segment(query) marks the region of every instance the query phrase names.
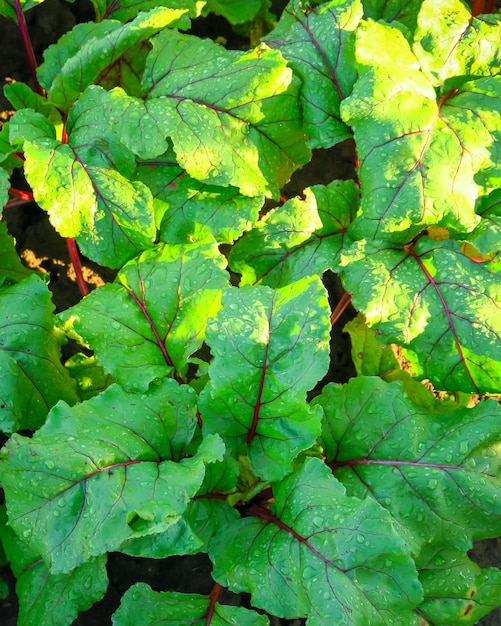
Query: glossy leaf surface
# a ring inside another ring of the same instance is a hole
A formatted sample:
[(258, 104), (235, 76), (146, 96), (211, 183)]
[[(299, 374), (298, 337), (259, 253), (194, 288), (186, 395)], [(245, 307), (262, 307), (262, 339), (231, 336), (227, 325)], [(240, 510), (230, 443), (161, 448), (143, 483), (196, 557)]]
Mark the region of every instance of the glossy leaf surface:
[(98, 363), (126, 389), (145, 390), (153, 379), (170, 375), (185, 376), (189, 357), (200, 347), (204, 339), (207, 318), (218, 311), (222, 291), (229, 284), (224, 268), (224, 258), (220, 255), (214, 242), (184, 245), (161, 245), (145, 252), (122, 268), (114, 283), (106, 284), (93, 292), (78, 304), (61, 314), (66, 323), (93, 346)]
[(42, 424), (50, 408), (60, 399), (73, 403), (77, 400), (74, 385), (60, 361), (60, 347), (64, 337), (54, 329), (53, 306), (50, 293), (45, 284), (34, 275), (14, 285), (6, 285), (0, 288), (0, 430), (9, 433), (19, 429), (36, 429)]
[(207, 340), (214, 358), (209, 367), (210, 380), (200, 396), (200, 408), (205, 432), (220, 433), (231, 452), (241, 447), (248, 451), (254, 471), (257, 475), (269, 480), (281, 478), (292, 469), (291, 462), (299, 452), (311, 446), (319, 432), (320, 413), (311, 410), (306, 400), (306, 394), (325, 373), (328, 365), (328, 320), (329, 310), (324, 288), (316, 276), (276, 290), (263, 286), (229, 289), (223, 296), (223, 307), (215, 318), (208, 323)]
[(308, 459), (302, 468), (272, 486), (275, 500), (271, 510), (259, 506), (253, 511), (257, 517), (248, 517), (232, 523), (211, 542), (210, 556), (214, 564), (214, 579), (233, 590), (251, 592), (253, 604), (277, 616), (288, 618), (308, 617), (307, 624), (313, 626), (329, 623), (339, 626), (372, 624), (377, 625), (401, 624), (403, 619), (411, 618), (411, 608), (420, 602), (421, 592), (413, 562), (383, 509), (370, 499), (360, 500), (347, 496), (343, 487), (330, 473), (328, 468), (318, 459)]
[(457, 553), (452, 550), (438, 549), (420, 569), (419, 574), (420, 581), (423, 585), (424, 601), (418, 608), (419, 616), (411, 623), (417, 626), (424, 615), (427, 625), (439, 623), (459, 624), (467, 626), (474, 626), (479, 623), (482, 617), (501, 604), (501, 571), (493, 567), (481, 569), (477, 564), (473, 562), (463, 553)]
[(172, 140), (179, 164), (194, 178), (207, 183), (238, 187), (243, 194), (251, 196), (263, 194), (278, 196), (279, 189), (289, 178), (293, 171), (309, 159), (310, 154), (304, 143), (298, 100), (299, 83), (279, 53), (264, 46), (245, 53), (223, 49), (209, 40), (203, 40), (166, 29), (153, 42), (153, 50), (149, 56), (143, 79), (144, 90), (150, 113), (156, 117)]
[(57, 46), (48, 47), (44, 55), (44, 62), (38, 70), (38, 76), (41, 83), (46, 90), (50, 101), (62, 110), (67, 112), (78, 97), (88, 86), (96, 82), (100, 74), (105, 68), (114, 63), (133, 46), (179, 21), (187, 11), (158, 7), (146, 13), (141, 13), (129, 23), (123, 24), (114, 20), (107, 20), (96, 24), (90, 23), (79, 25), (63, 37)]
[(318, 185), (304, 190), (304, 199), (294, 198), (286, 202), (283, 206), (272, 210), (250, 231), (233, 246), (229, 259), (229, 264), (233, 271), (242, 274), (241, 285), (261, 283), (275, 288), (282, 287), (307, 276), (321, 275), (328, 269), (335, 270), (339, 262), (341, 251), (351, 243), (351, 239), (347, 234), (348, 227), (355, 215), (359, 202), (359, 191), (353, 181), (334, 181), (327, 186)]
[(479, 221), (474, 211), (480, 189), (477, 183), (492, 184), (488, 178), (479, 178), (477, 173), (486, 170), (487, 176), (500, 177), (496, 154), (500, 123), (499, 107), (492, 106), (501, 96), (501, 77), (487, 77), (456, 85), (437, 100), (434, 88), (420, 68), (417, 60), (401, 32), (384, 24), (367, 22), (357, 30), (356, 56), (359, 76), (352, 95), (342, 102), (341, 111), (344, 121), (354, 129), (359, 161), (359, 176), (363, 191), (361, 214), (353, 224), (352, 235), (356, 238), (383, 238), (407, 243), (427, 225), (450, 227), (462, 232), (471, 231)]
[(413, 372), (421, 378), (429, 378), (438, 389), (478, 392), (497, 392), (501, 386), (500, 338), (501, 334), (501, 286), (496, 267), (485, 263), (477, 263), (464, 255), (459, 244), (450, 240), (435, 241), (422, 237), (413, 248), (399, 251), (390, 245), (383, 245), (379, 248), (361, 245), (344, 256), (343, 283), (352, 295), (355, 306), (364, 313), (368, 324), (376, 329), (381, 340), (402, 345), (406, 348), (405, 353), (412, 364)]
[(265, 39), (267, 44), (280, 50), (294, 71), (302, 79), (301, 96), (305, 126), (309, 145), (313, 148), (327, 148), (352, 136), (351, 132), (341, 119), (339, 108), (341, 100), (350, 94), (356, 78), (354, 63), (354, 32), (362, 16), (362, 3), (358, 0), (333, 1), (320, 3), (312, 7), (301, 0), (292, 0), (286, 7), (276, 28)]
[(363, 498), (369, 495), (390, 512), (413, 550), (415, 557), (430, 544), (449, 544), (463, 550), (471, 548), (471, 539), (498, 536), (501, 532), (501, 481), (498, 475), (496, 447), (501, 439), (501, 408), (493, 401), (486, 401), (471, 409), (461, 409), (440, 415), (413, 403), (407, 397), (400, 382), (386, 383), (377, 378), (355, 378), (345, 386), (329, 384), (323, 391), (320, 400), (325, 412), (322, 441), (326, 461), (351, 495)]
[(17, 435), (13, 436), (3, 450), (0, 468), (0, 478), (6, 494), (10, 524), (29, 546), (42, 555), (54, 574), (68, 572), (90, 558), (118, 548), (127, 538), (161, 532), (176, 522), (202, 484), (206, 464), (221, 459), (224, 448), (218, 436), (205, 439), (194, 456), (184, 457), (184, 448), (191, 439), (196, 422), (196, 396), (188, 386), (179, 387), (173, 380), (165, 380), (145, 394), (127, 394), (116, 384), (95, 398), (71, 408), (62, 402), (53, 408), (44, 426), (30, 439)]
[(135, 626), (144, 620), (151, 626), (166, 624), (173, 626), (190, 626), (202, 622), (208, 626), (266, 626), (269, 622), (268, 618), (253, 611), (240, 607), (222, 605), (217, 602), (213, 604), (208, 596), (193, 594), (185, 594), (174, 592), (155, 592), (146, 583), (137, 583), (124, 594), (120, 607), (114, 614), (112, 618), (112, 626)]
[(102, 556), (91, 559), (71, 572), (62, 574), (51, 574), (47, 564), (20, 539), (16, 535), (10, 527), (5, 525), (5, 518), (0, 525), (0, 538), (13, 572), (17, 579), (16, 588), (19, 604), (18, 626), (71, 626), (80, 611), (85, 611), (104, 596), (108, 583), (106, 568), (106, 557)]

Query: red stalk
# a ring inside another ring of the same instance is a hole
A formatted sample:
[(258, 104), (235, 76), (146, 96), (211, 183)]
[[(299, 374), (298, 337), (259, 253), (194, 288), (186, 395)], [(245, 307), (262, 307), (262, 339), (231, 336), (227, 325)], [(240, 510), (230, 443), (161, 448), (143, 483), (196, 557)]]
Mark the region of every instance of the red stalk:
[(15, 0), (15, 9), (18, 25), (27, 57), (34, 86), (37, 93), (45, 97), (46, 95), (45, 91), (39, 82), (36, 74), (37, 64), (35, 56), (24, 15), (20, 4), (20, 0)]
[(331, 325), (334, 325), (339, 319), (343, 313), (347, 308), (351, 302), (352, 298), (352, 295), (346, 292), (345, 292), (337, 304), (335, 308), (332, 312), (330, 318)]
[(210, 626), (214, 614), (215, 608), (216, 603), (218, 602), (223, 588), (219, 583), (216, 583), (212, 589), (210, 595), (210, 603), (205, 616), (206, 620), (205, 622), (206, 626)]
[(84, 297), (89, 293), (88, 288), (83, 277), (82, 269), (79, 255), (75, 240), (71, 238), (66, 238), (66, 242), (71, 262), (75, 271), (76, 279), (81, 295)]

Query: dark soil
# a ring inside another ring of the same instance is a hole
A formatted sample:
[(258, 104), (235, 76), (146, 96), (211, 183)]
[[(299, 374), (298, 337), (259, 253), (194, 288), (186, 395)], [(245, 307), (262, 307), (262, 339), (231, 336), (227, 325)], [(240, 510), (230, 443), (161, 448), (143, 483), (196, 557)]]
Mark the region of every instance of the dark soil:
[[(109, 589), (105, 597), (73, 623), (77, 626), (105, 626), (111, 623), (111, 615), (116, 609), (124, 592), (135, 582), (143, 581), (149, 583), (156, 591), (168, 590), (208, 594), (212, 589), (211, 565), (207, 555), (169, 558), (162, 560), (132, 558), (118, 553), (111, 553), (108, 562)], [(80, 295), (69, 259), (65, 242), (54, 230), (48, 221), (44, 212), (35, 205), (25, 205), (7, 210), (4, 216), (11, 233), (17, 240), (18, 251), (25, 264), (50, 275), (50, 286), (57, 312), (63, 310), (79, 301)], [(91, 1), (81, 0), (73, 5), (57, 0), (48, 0), (28, 13), (28, 23), (35, 36), (35, 49), (38, 54), (76, 23), (93, 18)], [(354, 178), (354, 155), (352, 142), (348, 141), (329, 150), (316, 153), (311, 163), (295, 176), (283, 191), (285, 198), (300, 194), (305, 187), (338, 179)], [(0, 81), (6, 76), (29, 83), (23, 49), (16, 30), (8, 21), (0, 17)], [(349, 308), (332, 330), (331, 347), (331, 366), (325, 381), (345, 382), (356, 373), (351, 359), (349, 338), (342, 330), (346, 322), (352, 318), (355, 312)], [(6, 566), (0, 569), (0, 578), (8, 579), (10, 586), (9, 596), (0, 602), (0, 626), (15, 626), (17, 617), (16, 597), (14, 590), (15, 580)], [(479, 542), (469, 555), (482, 566), (499, 566), (501, 562), (501, 539)], [(91, 289), (114, 279), (114, 272), (83, 259), (84, 278)], [(337, 303), (343, 292), (336, 275), (327, 274), (325, 280), (332, 306)], [(250, 606), (248, 596), (225, 592), (222, 603)], [(501, 609), (485, 617), (479, 624), (486, 626), (499, 626), (501, 622)], [(272, 626), (299, 626), (305, 620), (283, 620), (271, 618)], [(218, 22), (219, 34), (226, 36), (224, 21)], [(0, 97), (0, 111), (9, 108), (8, 102)]]

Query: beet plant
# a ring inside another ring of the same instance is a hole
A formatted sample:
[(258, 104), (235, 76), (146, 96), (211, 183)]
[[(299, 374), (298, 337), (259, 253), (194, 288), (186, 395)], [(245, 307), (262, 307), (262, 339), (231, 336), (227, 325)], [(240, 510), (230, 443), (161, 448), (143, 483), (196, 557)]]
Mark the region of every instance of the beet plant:
[[(213, 592), (209, 595), (156, 591), (140, 581), (123, 594), (113, 625), (194, 624), (265, 625), (271, 617), (306, 618), (306, 625), (469, 625), (501, 604), (501, 572), (493, 567), (481, 569), (467, 554), (474, 541), (501, 536), (501, 409), (492, 395), (501, 393), (501, 164), (501, 17), (488, 2), (469, 7), (460, 0), (331, 0), (323, 3), (292, 0), (275, 20), (268, 0), (248, 2), (174, 0), (162, 2), (93, 0), (96, 21), (79, 24), (47, 49), (37, 68), (24, 16), (38, 1), (3, 0), (0, 12), (19, 25), (32, 71), (32, 85), (14, 82), (4, 88), (15, 112), (0, 133), (0, 195), (5, 214), (20, 199), (33, 197), (69, 247), (82, 296), (78, 304), (56, 314), (45, 278), (22, 265), (4, 223), (0, 223), (0, 427), (6, 439), (0, 455), (0, 482), (5, 496), (0, 531), (5, 556), (16, 578), (20, 625), (64, 626), (103, 597), (108, 584), (106, 564), (108, 552), (159, 559), (207, 552), (212, 564)], [(312, 155), (351, 138), (355, 144), (357, 180), (333, 180), (285, 200), (280, 190)], [(328, 383), (331, 327), (350, 300), (358, 314), (348, 325), (357, 375), (346, 384)], [(252, 40), (248, 50), (233, 50), (189, 32), (201, 15), (219, 13)], [(80, 254), (117, 272), (115, 280), (89, 292), (80, 268)], [(337, 307), (330, 305), (323, 278), (337, 273), (346, 292)], [(224, 590), (249, 594), (246, 607), (226, 604)], [(61, 346), (69, 338), (82, 347), (62, 363)], [(18, 191), (12, 179), (22, 171), (31, 191)]]

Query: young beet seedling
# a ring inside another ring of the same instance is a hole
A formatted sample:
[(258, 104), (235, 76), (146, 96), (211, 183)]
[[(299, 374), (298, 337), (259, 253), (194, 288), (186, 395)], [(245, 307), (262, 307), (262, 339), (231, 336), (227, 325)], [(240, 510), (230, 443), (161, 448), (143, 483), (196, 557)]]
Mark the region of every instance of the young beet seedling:
[[(501, 536), (501, 407), (487, 395), (501, 393), (501, 284), (499, 280), (501, 230), (499, 140), (501, 124), (500, 17), (489, 2), (470, 8), (460, 0), (397, 2), (388, 8), (370, 0), (292, 1), (273, 17), (269, 2), (93, 2), (96, 21), (79, 24), (46, 49), (37, 68), (24, 15), (38, 3), (9, 0), (0, 4), (0, 12), (19, 26), (31, 70), (31, 85), (13, 82), (4, 91), (16, 111), (0, 132), (0, 193), (5, 214), (18, 203), (34, 199), (67, 244), (82, 300), (56, 315), (44, 277), (22, 266), (4, 222), (0, 223), (0, 427), (6, 438), (0, 454), (0, 482), (4, 495), (0, 531), (5, 560), (17, 580), (18, 625), (64, 626), (106, 596), (108, 553), (155, 559), (167, 572), (169, 557), (206, 554), (211, 561), (211, 594), (155, 590), (142, 581), (132, 585), (102, 620), (121, 626), (155, 623), (265, 625), (273, 618), (306, 618), (307, 625), (473, 625), (501, 603), (501, 573), (496, 567), (480, 568), (467, 554), (475, 541)], [(357, 181), (328, 179), (326, 184), (306, 184), (299, 195), (275, 207), (285, 183), (317, 154), (347, 140), (355, 142)], [(330, 330), (350, 303), (359, 314), (347, 325), (356, 375), (346, 385), (331, 381), (337, 350), (330, 350)], [(192, 34), (215, 12), (242, 34), (267, 33), (255, 47), (236, 51)], [(88, 292), (78, 253), (117, 273), (115, 280)], [(337, 273), (346, 292), (331, 309), (323, 277)], [(62, 363), (61, 346), (69, 337), (83, 349)], [(238, 606), (230, 606), (226, 590), (250, 595)], [(20, 169), (32, 191), (14, 187)]]

